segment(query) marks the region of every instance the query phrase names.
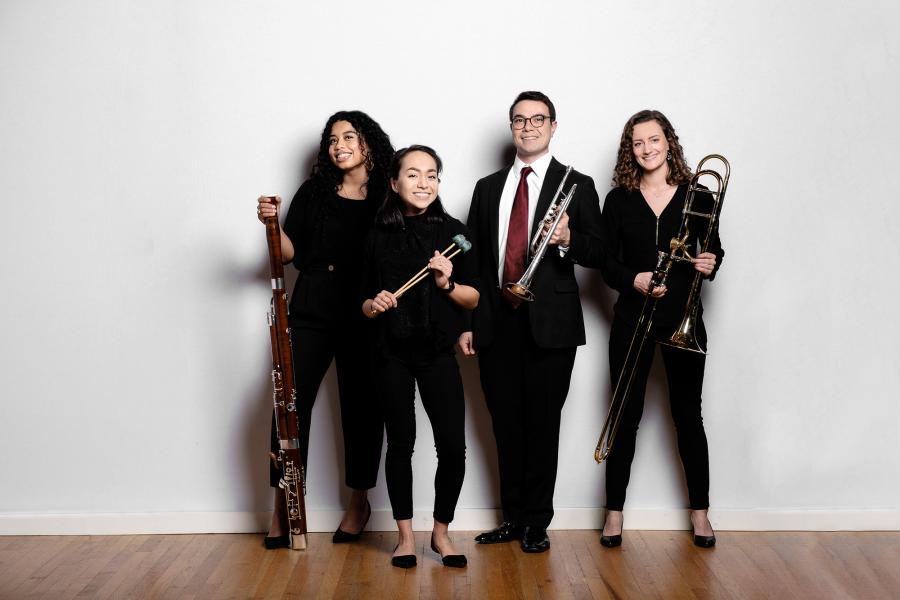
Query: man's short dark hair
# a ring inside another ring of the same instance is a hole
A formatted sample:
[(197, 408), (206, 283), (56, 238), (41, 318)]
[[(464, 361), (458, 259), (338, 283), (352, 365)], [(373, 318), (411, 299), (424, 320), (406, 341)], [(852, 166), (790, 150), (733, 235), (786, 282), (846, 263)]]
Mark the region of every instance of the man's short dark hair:
[(511, 123), (513, 116), (513, 109), (518, 102), (525, 100), (530, 100), (542, 102), (547, 106), (551, 122), (556, 121), (556, 113), (555, 106), (547, 95), (539, 91), (524, 91), (519, 94), (509, 108), (509, 118)]

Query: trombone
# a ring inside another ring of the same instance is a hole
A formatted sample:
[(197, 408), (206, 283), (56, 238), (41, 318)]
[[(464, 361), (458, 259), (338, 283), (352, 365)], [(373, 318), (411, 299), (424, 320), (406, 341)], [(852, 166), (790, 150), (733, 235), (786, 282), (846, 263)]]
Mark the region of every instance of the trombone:
[(534, 300), (535, 296), (529, 289), (535, 272), (545, 254), (551, 238), (574, 195), (578, 184), (573, 184), (567, 193), (559, 198), (567, 179), (574, 167), (568, 166), (550, 205), (545, 213), (529, 246), (529, 253), (533, 258), (523, 273), (518, 282), (507, 282), (504, 286), (506, 290), (521, 300), (530, 302)]
[[(665, 285), (671, 267), (677, 262), (692, 262), (692, 257), (688, 248), (688, 241), (690, 237), (689, 224), (692, 217), (707, 220), (706, 230), (700, 245), (700, 253), (706, 252), (717, 228), (722, 205), (730, 176), (730, 165), (723, 155), (712, 154), (702, 158), (697, 167), (697, 171), (690, 179), (678, 234), (670, 240), (669, 252), (659, 251), (657, 264), (639, 317), (611, 398), (609, 410), (594, 453), (594, 459), (599, 464), (606, 460), (611, 451), (630, 392), (643, 346), (650, 332), (658, 299), (651, 296), (654, 288)], [(696, 330), (702, 272), (697, 271), (692, 282), (681, 323), (670, 338), (659, 343), (676, 348), (706, 354), (696, 338)], [(697, 192), (712, 197), (712, 205), (708, 213), (694, 209), (694, 200)], [(708, 189), (699, 183), (700, 177), (711, 177), (715, 183), (715, 189)], [(716, 160), (722, 163), (723, 174), (716, 170), (704, 166), (709, 160)]]

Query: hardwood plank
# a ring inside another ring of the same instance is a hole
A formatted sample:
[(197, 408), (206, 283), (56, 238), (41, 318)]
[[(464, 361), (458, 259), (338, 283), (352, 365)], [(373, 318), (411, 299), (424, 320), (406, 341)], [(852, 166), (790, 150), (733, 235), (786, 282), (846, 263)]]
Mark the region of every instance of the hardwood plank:
[(308, 551), (264, 550), (260, 535), (185, 535), (82, 537), (0, 537), (0, 598), (157, 598), (200, 599), (243, 598), (472, 598), (494, 600), (562, 598), (593, 599), (667, 598), (693, 600), (770, 598), (807, 600), (900, 598), (900, 532), (829, 533), (807, 532), (719, 532), (716, 549), (697, 549), (686, 532), (627, 531), (622, 548), (601, 548), (597, 531), (553, 531), (551, 551), (535, 555), (522, 553), (517, 543), (480, 546), (472, 542), (472, 532), (452, 532), (455, 545), (470, 559), (467, 569), (447, 569), (430, 549), (429, 532), (416, 533), (417, 567), (406, 571), (389, 566), (396, 535), (392, 532), (369, 532), (356, 544), (331, 545), (330, 534), (311, 534)]

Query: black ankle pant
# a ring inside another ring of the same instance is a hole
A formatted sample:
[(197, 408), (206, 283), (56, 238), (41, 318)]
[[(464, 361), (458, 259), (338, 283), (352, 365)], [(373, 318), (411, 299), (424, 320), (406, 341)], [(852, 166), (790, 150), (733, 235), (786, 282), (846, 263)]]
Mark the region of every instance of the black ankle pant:
[[(668, 383), (670, 407), (677, 434), (678, 449), (685, 473), (691, 509), (700, 510), (708, 508), (709, 472), (708, 449), (701, 411), (701, 394), (706, 355), (660, 345)], [(619, 511), (623, 509), (635, 449), (637, 432), (643, 408), (646, 385), (656, 346), (655, 340), (669, 338), (674, 328), (654, 328), (644, 345), (619, 429), (606, 464), (606, 477), (607, 509)], [(616, 385), (634, 330), (633, 324), (614, 319), (609, 342), (609, 358), (612, 387)], [(700, 319), (697, 332), (702, 347), (707, 346), (705, 329)]]
[(432, 426), (437, 454), (437, 466), (434, 482), (435, 488), (434, 519), (443, 523), (452, 523), (465, 472), (465, 408), (462, 384), (455, 356), (449, 353), (434, 355), (410, 352), (401, 357), (393, 355), (381, 359), (376, 366), (376, 377), (387, 436), (387, 451), (385, 461), (386, 482), (395, 520), (411, 519), (413, 515), (412, 474), (411, 460), (416, 436), (415, 398), (415, 385), (418, 384), (423, 405)]
[[(305, 468), (307, 463), (312, 411), (320, 385), (332, 361), (336, 363), (344, 451), (345, 485), (356, 490), (365, 490), (375, 487), (380, 460), (384, 433), (371, 373), (371, 364), (365, 343), (361, 343), (359, 330), (353, 327), (334, 327), (327, 329), (295, 328), (291, 330), (292, 349), (296, 386), (300, 449)], [(270, 465), (270, 484), (274, 487), (278, 485), (281, 471)], [(278, 449), (273, 412), (271, 450), (277, 455)]]

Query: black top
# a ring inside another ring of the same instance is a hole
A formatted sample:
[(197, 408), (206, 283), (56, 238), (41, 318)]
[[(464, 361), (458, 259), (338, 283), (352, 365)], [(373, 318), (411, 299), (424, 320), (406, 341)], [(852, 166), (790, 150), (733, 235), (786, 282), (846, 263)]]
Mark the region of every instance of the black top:
[(289, 320), (291, 326), (326, 327), (351, 317), (355, 320), (361, 315), (357, 301), (362, 270), (362, 256), (364, 241), (374, 221), (375, 202), (346, 199), (333, 192), (325, 197), (312, 194), (312, 187), (308, 181), (300, 187), (290, 205), (283, 228), (285, 233), (292, 241), (295, 251), (293, 263), (300, 273), (291, 299)]
[[(365, 245), (363, 298), (373, 298), (380, 290), (396, 291), (425, 266), (435, 251), (442, 252), (451, 244), (453, 236), (461, 234), (472, 240), (468, 230), (460, 221), (446, 215), (443, 222), (428, 223), (429, 215), (404, 216), (404, 226), (396, 231), (378, 224), (370, 234)], [(423, 352), (452, 352), (454, 345), (463, 329), (464, 310), (436, 286), (433, 274), (429, 273), (425, 279), (411, 288), (399, 298), (397, 307), (377, 317), (377, 335), (376, 344), (382, 352), (396, 353)], [(452, 257), (453, 267), (451, 278), (456, 283), (477, 288), (475, 248)]]
[[(639, 190), (630, 191), (620, 186), (608, 192), (602, 213), (602, 220), (608, 251), (602, 270), (604, 280), (620, 294), (614, 308), (617, 317), (636, 324), (646, 297), (635, 290), (633, 284), (635, 276), (642, 272), (653, 272), (656, 268), (659, 250), (668, 252), (670, 240), (677, 235), (686, 198), (687, 184), (681, 184), (677, 189), (672, 199), (657, 218)], [(677, 326), (683, 315), (690, 286), (697, 272), (691, 263), (676, 262), (670, 270), (666, 284), (668, 292), (658, 301), (653, 321), (660, 326)], [(708, 220), (698, 217), (691, 217), (688, 227), (690, 234), (688, 248), (693, 257), (699, 252), (699, 243), (706, 234)], [(707, 250), (717, 256), (716, 266), (708, 279), (713, 279), (722, 262), (724, 251), (716, 228)], [(708, 194), (697, 194), (694, 201), (693, 212), (708, 212), (712, 205), (712, 196)], [(697, 314), (703, 314), (701, 305)]]

